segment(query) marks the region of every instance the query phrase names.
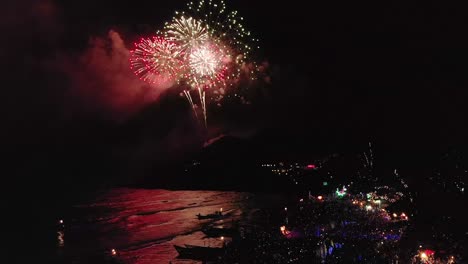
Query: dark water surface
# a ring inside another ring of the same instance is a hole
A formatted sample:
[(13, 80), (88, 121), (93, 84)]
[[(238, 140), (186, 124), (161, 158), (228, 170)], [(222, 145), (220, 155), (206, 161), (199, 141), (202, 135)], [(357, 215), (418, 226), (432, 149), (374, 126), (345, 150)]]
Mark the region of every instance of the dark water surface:
[[(170, 263), (198, 263), (197, 261), (177, 259), (177, 253), (173, 246), (186, 244), (211, 246), (215, 247), (222, 246), (223, 242), (220, 238), (206, 238), (201, 229), (208, 226), (218, 226), (229, 227), (235, 222), (244, 225), (263, 225), (267, 220), (261, 210), (281, 205), (282, 197), (237, 192), (203, 191), (180, 191), (133, 189), (127, 189), (121, 188), (103, 192), (88, 202), (74, 205), (68, 215), (63, 217), (63, 228), (59, 222), (56, 231), (56, 258), (65, 263), (97, 263), (105, 259), (111, 259), (120, 261), (124, 263)], [(209, 214), (221, 209), (227, 218), (218, 220), (197, 220), (196, 213)], [(110, 257), (113, 248), (117, 253), (115, 257)]]

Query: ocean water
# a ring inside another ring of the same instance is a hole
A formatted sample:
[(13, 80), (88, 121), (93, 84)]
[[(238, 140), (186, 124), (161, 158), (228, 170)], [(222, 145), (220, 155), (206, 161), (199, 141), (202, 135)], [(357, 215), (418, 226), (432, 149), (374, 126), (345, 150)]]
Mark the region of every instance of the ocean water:
[[(269, 220), (265, 218), (264, 211), (282, 204), (282, 198), (277, 196), (257, 195), (242, 192), (208, 191), (176, 191), (120, 188), (102, 192), (89, 201), (74, 205), (66, 217), (57, 220), (56, 237), (56, 258), (65, 263), (97, 263), (110, 260), (122, 263), (202, 263), (194, 260), (179, 259), (173, 245), (182, 245), (186, 244), (219, 247), (225, 242), (220, 238), (206, 238), (201, 230), (207, 226), (229, 227), (234, 223), (245, 225), (262, 225)], [(196, 214), (209, 214), (222, 209), (227, 218), (217, 220), (211, 219), (201, 220), (197, 219)]]

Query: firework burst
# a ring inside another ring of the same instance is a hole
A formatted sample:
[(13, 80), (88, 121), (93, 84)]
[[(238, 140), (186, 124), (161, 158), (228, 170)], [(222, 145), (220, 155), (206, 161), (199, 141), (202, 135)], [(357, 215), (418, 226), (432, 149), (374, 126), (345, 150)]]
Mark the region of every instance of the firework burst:
[(201, 107), (203, 114), (205, 125), (207, 125), (206, 104), (206, 92), (212, 89), (208, 88), (216, 88), (215, 93), (220, 94), (216, 91), (221, 90), (225, 82), (225, 73), (227, 69), (224, 63), (226, 55), (224, 51), (214, 44), (208, 43), (194, 48), (188, 58), (188, 64), (190, 69), (189, 76), (190, 85), (198, 91)]
[(174, 17), (172, 23), (167, 23), (165, 27), (165, 35), (167, 39), (177, 43), (181, 51), (185, 56), (189, 56), (194, 48), (204, 44), (205, 43), (210, 40), (210, 35), (207, 28), (202, 24), (202, 22), (191, 17), (186, 18), (183, 16), (179, 17)]
[[(201, 0), (197, 3), (189, 2), (185, 11), (177, 12), (170, 22), (166, 23), (163, 31), (158, 31), (158, 35), (163, 37), (157, 37), (152, 40), (145, 39), (136, 44), (136, 49), (132, 51), (131, 66), (137, 75), (144, 81), (151, 82), (158, 76), (168, 76), (173, 80), (190, 85), (190, 89), (183, 90), (196, 115), (197, 103), (198, 101), (203, 112), (204, 120), (206, 126), (206, 96), (210, 100), (215, 101), (219, 104), (223, 98), (228, 88), (238, 83), (247, 76), (253, 79), (258, 68), (254, 62), (248, 62), (249, 57), (257, 46), (257, 40), (251, 37), (251, 33), (245, 29), (242, 23), (244, 19), (238, 15), (237, 11), (227, 11), (224, 0)], [(195, 90), (200, 100), (194, 101), (191, 94)], [(246, 69), (249, 71), (246, 75)]]
[[(187, 10), (181, 13), (203, 22), (206, 26), (212, 39), (224, 49), (230, 49), (236, 54), (234, 62), (241, 66), (248, 59), (250, 55), (258, 46), (258, 40), (251, 37), (250, 31), (247, 31), (243, 25), (243, 17), (239, 16), (237, 11), (228, 11), (225, 2), (222, 0), (201, 0), (197, 3), (193, 2), (187, 3)], [(240, 72), (239, 68), (237, 71), (231, 73), (237, 76)]]
[(225, 63), (228, 58), (228, 56), (224, 50), (220, 49), (217, 45), (210, 44), (206, 44), (195, 48), (190, 55), (188, 63), (191, 72), (192, 78), (197, 84), (201, 84), (205, 87), (212, 87), (218, 85), (215, 83), (224, 81), (224, 75), (227, 68)]
[(217, 52), (212, 50), (207, 46), (200, 46), (193, 51), (190, 55), (189, 60), (189, 65), (197, 75), (204, 76), (215, 75), (220, 67), (222, 57)]
[(174, 43), (169, 41), (162, 37), (154, 37), (151, 39), (141, 39), (139, 42), (135, 43), (135, 49), (131, 51), (130, 62), (131, 68), (138, 77), (146, 82), (153, 83), (157, 82), (158, 78), (174, 81), (180, 77), (184, 64), (180, 57), (180, 49)]

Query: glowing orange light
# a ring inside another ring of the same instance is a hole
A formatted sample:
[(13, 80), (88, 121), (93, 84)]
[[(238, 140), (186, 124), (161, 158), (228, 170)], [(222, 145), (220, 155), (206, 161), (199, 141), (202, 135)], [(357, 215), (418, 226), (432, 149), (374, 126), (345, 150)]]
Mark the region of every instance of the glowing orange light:
[(287, 235), (290, 234), (290, 231), (286, 230), (286, 227), (284, 226), (282, 226), (281, 225), (280, 230), (283, 235)]
[(115, 256), (117, 253), (115, 249), (112, 249), (111, 252), (111, 254)]
[(421, 259), (426, 260), (428, 257), (426, 253), (424, 252), (423, 251), (420, 255)]
[(318, 200), (322, 200), (324, 198), (322, 196), (318, 196), (317, 198)]

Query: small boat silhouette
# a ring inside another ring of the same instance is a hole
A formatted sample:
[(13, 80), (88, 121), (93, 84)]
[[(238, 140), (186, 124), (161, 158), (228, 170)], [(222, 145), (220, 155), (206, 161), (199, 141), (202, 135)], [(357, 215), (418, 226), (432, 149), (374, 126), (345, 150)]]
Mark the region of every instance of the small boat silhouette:
[(180, 246), (174, 245), (175, 250), (176, 249), (179, 254), (178, 258), (183, 258), (199, 260), (211, 260), (215, 259), (219, 257), (223, 254), (224, 250), (224, 248), (218, 247), (209, 247), (190, 245), (185, 244), (184, 246)]
[(216, 211), (216, 212), (212, 214), (202, 215), (200, 213), (196, 215), (198, 219), (215, 219), (222, 218), (224, 216), (221, 211)]

